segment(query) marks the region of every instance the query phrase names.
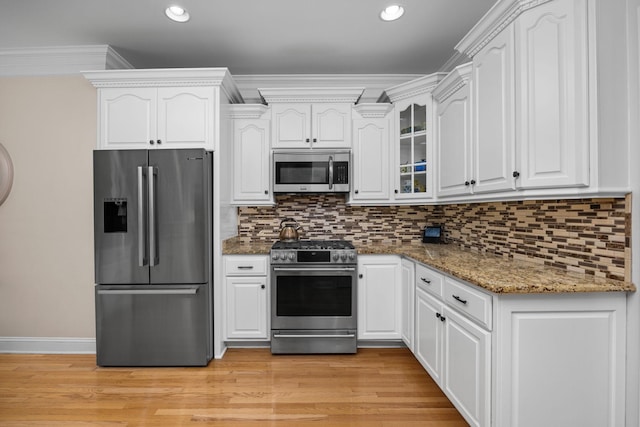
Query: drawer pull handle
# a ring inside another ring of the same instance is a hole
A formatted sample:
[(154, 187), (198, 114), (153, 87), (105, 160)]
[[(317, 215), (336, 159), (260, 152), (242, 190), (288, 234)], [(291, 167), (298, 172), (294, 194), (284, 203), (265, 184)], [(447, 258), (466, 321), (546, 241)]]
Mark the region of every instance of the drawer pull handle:
[(458, 296), (454, 295), (452, 295), (453, 298), (461, 303), (465, 305), (467, 304), (467, 300), (464, 300)]
[(423, 277), (421, 277), (421, 279), (424, 283), (431, 284), (431, 280), (429, 280)]
[(238, 266), (237, 268), (240, 270), (249, 270), (253, 269), (253, 266)]

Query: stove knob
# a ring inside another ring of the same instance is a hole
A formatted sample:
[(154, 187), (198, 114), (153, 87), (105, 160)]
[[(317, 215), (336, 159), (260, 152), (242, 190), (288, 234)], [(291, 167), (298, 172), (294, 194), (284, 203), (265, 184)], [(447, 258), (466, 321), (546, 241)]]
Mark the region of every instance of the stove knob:
[(273, 253), (272, 255), (272, 259), (274, 260), (278, 260), (280, 258), (279, 253)]
[(356, 259), (356, 254), (352, 252), (350, 253), (349, 254), (349, 259), (352, 260), (352, 261)]
[(295, 259), (295, 254), (292, 252), (288, 254), (288, 259), (292, 261), (296, 260)]
[(338, 253), (333, 253), (332, 257), (334, 261), (337, 261), (339, 258), (340, 257)]
[(347, 257), (346, 253), (342, 253), (340, 256), (340, 258), (343, 260), (341, 261), (345, 261), (347, 258)]

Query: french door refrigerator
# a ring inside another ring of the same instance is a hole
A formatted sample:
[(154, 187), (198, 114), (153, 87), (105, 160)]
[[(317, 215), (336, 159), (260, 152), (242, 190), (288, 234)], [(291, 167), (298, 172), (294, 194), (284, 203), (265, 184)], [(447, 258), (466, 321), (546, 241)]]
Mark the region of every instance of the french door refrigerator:
[(154, 150), (94, 150), (94, 211), (96, 338), (97, 364), (101, 366), (204, 366), (211, 360), (213, 352), (212, 343), (212, 153), (198, 149), (158, 149)]

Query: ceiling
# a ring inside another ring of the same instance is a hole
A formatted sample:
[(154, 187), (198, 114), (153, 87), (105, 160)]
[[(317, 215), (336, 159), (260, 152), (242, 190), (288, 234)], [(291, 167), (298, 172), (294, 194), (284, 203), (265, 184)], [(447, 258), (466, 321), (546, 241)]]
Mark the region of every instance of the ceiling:
[[(96, 0), (0, 0), (0, 51), (7, 49), (56, 46), (109, 45), (136, 68), (209, 67), (228, 67), (233, 75), (254, 74), (426, 74), (440, 70), (455, 54), (454, 46), (493, 4), (496, 0), (400, 0), (407, 13), (395, 22), (384, 22), (379, 17), (380, 11), (394, 0)], [(174, 23), (164, 16), (164, 7), (176, 3), (188, 10), (192, 19), (186, 23)]]

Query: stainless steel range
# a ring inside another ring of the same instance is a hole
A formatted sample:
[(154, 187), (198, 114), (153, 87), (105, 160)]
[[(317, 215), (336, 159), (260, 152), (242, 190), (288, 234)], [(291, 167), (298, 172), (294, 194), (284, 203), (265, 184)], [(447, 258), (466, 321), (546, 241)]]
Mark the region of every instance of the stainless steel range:
[(352, 243), (342, 240), (302, 240), (290, 242), (276, 242), (271, 250), (271, 353), (355, 353), (357, 349), (356, 335), (357, 325), (357, 282), (356, 278), (357, 266), (357, 253)]

